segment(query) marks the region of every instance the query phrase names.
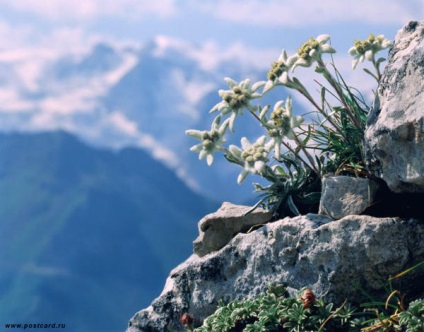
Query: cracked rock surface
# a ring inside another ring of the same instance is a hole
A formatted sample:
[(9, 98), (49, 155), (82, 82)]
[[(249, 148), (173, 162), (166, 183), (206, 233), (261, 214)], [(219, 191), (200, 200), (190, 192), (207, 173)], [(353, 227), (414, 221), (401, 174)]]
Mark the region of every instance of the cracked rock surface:
[[(416, 219), (384, 218), (376, 218), (368, 216), (348, 216), (336, 221), (322, 215), (309, 214), (309, 215), (283, 219), (270, 223), (251, 233), (236, 235), (229, 243), (219, 250), (201, 257), (194, 254), (171, 272), (161, 295), (147, 308), (137, 313), (129, 323), (128, 332), (145, 331), (185, 331), (178, 319), (183, 312), (193, 314), (197, 326), (214, 311), (219, 301), (228, 302), (232, 300), (253, 297), (264, 292), (271, 283), (286, 283), (292, 290), (308, 286), (317, 296), (336, 303), (342, 303), (346, 298), (353, 302), (363, 300), (359, 286), (366, 286), (368, 291), (386, 295), (385, 288), (388, 284), (388, 277), (401, 271), (424, 259), (424, 222)], [(408, 292), (408, 277), (402, 280), (403, 291)], [(424, 278), (424, 272), (421, 268), (418, 272)]]
[(374, 174), (383, 179), (393, 192), (424, 192), (424, 78), (424, 21), (422, 22), (411, 22), (398, 32), (392, 49), (389, 54), (388, 62), (378, 88), (378, 94), (372, 111), (370, 115), (365, 134), (365, 145), (367, 164)]

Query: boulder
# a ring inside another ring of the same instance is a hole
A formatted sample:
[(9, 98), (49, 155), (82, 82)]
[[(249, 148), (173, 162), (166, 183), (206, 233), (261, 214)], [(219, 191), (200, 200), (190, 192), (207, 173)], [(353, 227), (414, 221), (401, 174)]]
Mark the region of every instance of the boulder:
[(379, 188), (378, 182), (365, 178), (358, 178), (347, 176), (329, 176), (322, 179), (322, 193), (319, 208), (319, 213), (327, 215), (334, 219), (339, 219), (349, 215), (356, 215), (360, 214), (373, 204), (375, 198)]
[(225, 245), (237, 234), (241, 232), (246, 232), (254, 226), (266, 223), (272, 219), (272, 213), (267, 212), (260, 208), (258, 208), (252, 211), (252, 207), (235, 205), (225, 201), (217, 212), (205, 216), (198, 224), (199, 232), (199, 237), (193, 242), (194, 253), (201, 257), (209, 253), (220, 249)]
[[(294, 290), (307, 286), (319, 297), (340, 304), (346, 299), (353, 303), (364, 300), (361, 286), (371, 294), (387, 296), (388, 277), (414, 265), (424, 259), (424, 222), (417, 219), (385, 218), (378, 218), (367, 216), (349, 216), (335, 221), (323, 215), (309, 215), (283, 219), (269, 223), (255, 231), (237, 234), (231, 241), (218, 251), (212, 252), (202, 257), (194, 254), (171, 272), (161, 295), (147, 308), (139, 312), (130, 320), (127, 332), (152, 331), (186, 331), (178, 320), (183, 313), (188, 313), (194, 316), (194, 325), (199, 326), (206, 317), (213, 313), (220, 300), (226, 303), (232, 300), (250, 298), (264, 292), (271, 283), (284, 283)], [(414, 284), (409, 278), (413, 277), (419, 280), (424, 277), (424, 269), (418, 269), (402, 278), (402, 292), (411, 291), (422, 294), (424, 289), (424, 284), (415, 283), (416, 289), (407, 288)]]
[(388, 62), (379, 85), (373, 109), (370, 114), (365, 135), (365, 150), (367, 165), (375, 175), (383, 179), (391, 190), (398, 193), (405, 192), (415, 193), (424, 191), (424, 83), (424, 22), (411, 22), (398, 32), (389, 55)]

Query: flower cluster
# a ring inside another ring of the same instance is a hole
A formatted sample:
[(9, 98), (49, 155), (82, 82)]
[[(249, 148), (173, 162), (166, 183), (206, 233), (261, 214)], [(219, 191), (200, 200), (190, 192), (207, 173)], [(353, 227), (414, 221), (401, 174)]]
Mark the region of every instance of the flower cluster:
[(354, 46), (350, 48), (348, 52), (354, 58), (352, 64), (354, 70), (359, 62), (363, 62), (365, 58), (366, 59), (373, 62), (375, 61), (375, 54), (384, 49), (389, 47), (393, 44), (382, 35), (376, 36), (370, 33), (368, 39), (360, 41), (361, 40), (354, 40)]
[(266, 118), (266, 114), (270, 108), (266, 107), (260, 112), (260, 119), (263, 127), (264, 127), (268, 130), (268, 134), (271, 138), (275, 154), (274, 153), (276, 160), (280, 159), (280, 155), (281, 153), (280, 148), (282, 144), (284, 138), (292, 140), (295, 138), (293, 130), (298, 127), (303, 123), (304, 119), (302, 116), (293, 116), (292, 111), (292, 105), (291, 98), (288, 96), (284, 107), (283, 108), (284, 101), (279, 101), (275, 104), (272, 112), (270, 115), (270, 119)]
[(234, 145), (230, 145), (229, 152), (234, 159), (238, 161), (240, 165), (243, 165), (243, 169), (238, 177), (237, 181), (239, 184), (244, 181), (248, 174), (256, 174), (263, 175), (268, 161), (269, 161), (268, 155), (271, 148), (271, 144), (266, 144), (266, 136), (260, 136), (253, 145), (247, 138), (243, 137), (241, 140), (242, 149), (241, 149)]
[(236, 116), (243, 113), (243, 109), (253, 109), (250, 105), (251, 100), (263, 96), (256, 91), (266, 83), (262, 82), (258, 82), (252, 85), (250, 79), (247, 79), (239, 83), (230, 78), (223, 79), (226, 81), (230, 88), (229, 90), (219, 90), (219, 95), (223, 100), (212, 108), (210, 112), (219, 111), (223, 115), (231, 113), (229, 124), (231, 131), (234, 131), (234, 123)]
[[(236, 181), (241, 184), (249, 174), (257, 174), (272, 183), (268, 188), (255, 184), (256, 189), (270, 202), (289, 206), (291, 211), (297, 212), (295, 197), (304, 204), (316, 200), (316, 192), (302, 193), (317, 187), (316, 182), (327, 173), (351, 172), (357, 174), (367, 174), (364, 168), (362, 145), (366, 118), (369, 107), (361, 97), (355, 95), (355, 90), (346, 84), (333, 63), (330, 71), (323, 59), (323, 54), (332, 54), (337, 51), (330, 45), (330, 35), (320, 35), (303, 43), (296, 53), (290, 56), (283, 49), (277, 61), (273, 62), (267, 76), (267, 80), (254, 83), (249, 79), (238, 82), (230, 78), (224, 78), (230, 89), (218, 91), (222, 100), (211, 109), (211, 113), (218, 113), (209, 131), (187, 130), (187, 135), (201, 141), (190, 150), (199, 153), (199, 159), (206, 158), (207, 164), (212, 165), (214, 152), (221, 151), (227, 160), (243, 167)], [(363, 69), (379, 81), (380, 77), (379, 65), (384, 59), (375, 60), (376, 53), (390, 46), (391, 42), (381, 36), (370, 35), (368, 39), (356, 42), (349, 52), (353, 57), (353, 68), (359, 61), (370, 60), (373, 64), (376, 73)], [(252, 104), (254, 100), (262, 97), (277, 86), (282, 86), (298, 93), (309, 101), (314, 108), (309, 114), (310, 123), (304, 123), (305, 117), (293, 113), (291, 96), (272, 105), (261, 106)], [(241, 148), (234, 145), (225, 148), (225, 135), (228, 128), (233, 133), (237, 116), (241, 115), (247, 110), (258, 122), (266, 133), (253, 143), (246, 137), (241, 138)], [(325, 79), (324, 84), (319, 83), (321, 92), (321, 100), (317, 101), (299, 79), (290, 76), (297, 67), (309, 67), (316, 63), (315, 71)], [(268, 156), (273, 152), (273, 159)]]
[[(288, 58), (286, 51), (283, 49), (279, 57), (276, 61), (272, 63), (271, 68), (267, 75), (268, 79), (271, 83), (275, 84), (277, 80), (283, 85), (287, 83), (289, 78), (288, 73), (297, 59), (297, 56), (292, 56)], [(266, 88), (263, 90), (265, 91), (268, 89)]]
[(321, 60), (322, 54), (327, 53), (336, 53), (335, 49), (329, 44), (327, 43), (331, 37), (328, 35), (320, 35), (315, 39), (311, 38), (307, 41), (298, 49), (297, 53), (298, 57), (293, 66), (292, 71), (298, 66), (309, 67), (313, 64), (313, 62)]
[(202, 159), (206, 157), (207, 164), (210, 166), (213, 162), (213, 153), (222, 149), (225, 142), (224, 135), (226, 131), (229, 121), (228, 119), (220, 125), (221, 118), (219, 115), (213, 122), (210, 131), (188, 130), (187, 129), (186, 134), (196, 139), (201, 141), (201, 143), (193, 146), (190, 149), (190, 151), (195, 152), (199, 152), (199, 159)]

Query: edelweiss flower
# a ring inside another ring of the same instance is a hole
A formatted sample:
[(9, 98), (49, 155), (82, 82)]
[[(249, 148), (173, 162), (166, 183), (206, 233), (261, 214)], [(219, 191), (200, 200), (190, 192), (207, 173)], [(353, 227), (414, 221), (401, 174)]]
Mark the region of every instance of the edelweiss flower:
[(281, 83), (283, 85), (287, 85), (291, 83), (291, 81), (288, 75), (288, 70), (292, 67), (294, 63), (297, 59), (297, 56), (291, 56), (289, 59), (285, 50), (283, 49), (277, 61), (273, 62), (269, 71), (267, 75), (268, 79), (267, 83), (265, 85), (263, 92), (264, 93), (268, 91), (274, 87), (277, 83)]
[(354, 46), (350, 48), (348, 52), (353, 57), (352, 66), (354, 70), (359, 62), (363, 62), (365, 58), (366, 59), (374, 62), (375, 56), (376, 53), (391, 46), (392, 42), (384, 37), (384, 35), (380, 35), (376, 37), (372, 34), (367, 39), (362, 41), (356, 40), (354, 42)]
[(282, 140), (286, 137), (289, 139), (295, 139), (293, 129), (299, 126), (305, 119), (301, 116), (293, 116), (292, 111), (292, 104), (290, 96), (286, 100), (285, 108), (283, 105), (284, 101), (280, 101), (275, 104), (272, 112), (270, 116), (271, 120), (266, 119), (267, 108), (265, 108), (261, 111), (260, 116), (261, 121), (264, 127), (268, 129), (268, 133), (273, 138), (269, 141), (273, 143), (274, 151), (275, 158), (280, 159), (280, 148)]
[(250, 105), (251, 100), (262, 96), (262, 94), (255, 92), (266, 83), (263, 81), (255, 83), (252, 86), (249, 78), (238, 83), (230, 78), (223, 79), (226, 81), (230, 88), (229, 90), (219, 90), (219, 94), (223, 100), (212, 108), (210, 112), (220, 111), (223, 115), (231, 113), (229, 125), (231, 131), (234, 131), (234, 122), (237, 115), (242, 114), (244, 108), (253, 109)]
[(190, 151), (195, 152), (199, 152), (199, 159), (202, 159), (206, 157), (207, 164), (210, 166), (213, 162), (213, 153), (218, 150), (222, 150), (222, 146), (225, 142), (224, 136), (229, 123), (229, 119), (224, 121), (220, 127), (221, 116), (218, 116), (213, 122), (210, 131), (202, 131), (190, 129), (185, 132), (187, 135), (192, 137), (201, 141), (201, 143), (193, 146), (190, 149)]
[(307, 41), (298, 49), (297, 54), (297, 58), (293, 65), (292, 70), (294, 70), (297, 66), (310, 67), (315, 61), (320, 60), (323, 53), (336, 53), (335, 49), (329, 44), (326, 42), (330, 39), (330, 35), (319, 35), (316, 39), (312, 38)]
[(245, 136), (241, 140), (242, 149), (240, 149), (234, 145), (230, 145), (229, 150), (233, 157), (237, 160), (243, 165), (243, 169), (237, 179), (238, 184), (242, 183), (248, 174), (263, 174), (265, 168), (268, 161), (268, 156), (272, 145), (270, 143), (266, 144), (266, 136), (260, 136), (253, 145)]

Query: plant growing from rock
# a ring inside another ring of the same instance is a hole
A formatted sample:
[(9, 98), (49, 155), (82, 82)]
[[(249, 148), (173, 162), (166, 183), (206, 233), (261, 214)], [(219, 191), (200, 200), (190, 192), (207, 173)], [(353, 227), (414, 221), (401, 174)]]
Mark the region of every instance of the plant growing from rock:
[[(374, 302), (361, 304), (367, 310), (375, 313), (375, 317), (367, 321), (369, 326), (362, 329), (361, 332), (369, 332), (382, 331), (395, 332), (400, 331), (415, 332), (424, 331), (424, 300), (422, 299), (412, 301), (409, 305), (407, 309), (405, 308), (404, 297), (399, 290), (393, 290), (384, 303)], [(424, 261), (421, 262), (401, 272), (394, 276), (389, 278), (390, 289), (392, 289), (391, 281), (402, 277), (414, 270), (424, 265)]]
[[(317, 205), (320, 195), (320, 179), (327, 173), (369, 176), (363, 160), (363, 138), (369, 107), (358, 91), (347, 84), (336, 67), (333, 61), (325, 62), (323, 56), (337, 52), (330, 44), (328, 35), (321, 35), (304, 42), (296, 53), (288, 57), (284, 49), (277, 61), (273, 62), (267, 76), (267, 80), (253, 83), (248, 79), (238, 82), (230, 78), (224, 78), (230, 89), (218, 91), (222, 100), (211, 109), (211, 113), (218, 113), (210, 131), (188, 130), (185, 133), (201, 142), (190, 149), (199, 153), (199, 159), (206, 158), (208, 165), (213, 164), (213, 153), (221, 150), (227, 160), (242, 167), (237, 183), (243, 182), (249, 174), (256, 174), (268, 181), (271, 185), (265, 186), (255, 183), (255, 190), (261, 196), (258, 204), (268, 209), (285, 214), (298, 214), (309, 211), (311, 206)], [(374, 72), (364, 69), (369, 74), (379, 81), (381, 76), (379, 67), (385, 58), (374, 59), (378, 52), (389, 47), (392, 43), (383, 36), (370, 35), (368, 39), (356, 42), (349, 52), (354, 58), (353, 69), (360, 61), (369, 60), (373, 65)], [(245, 137), (241, 138), (241, 147), (234, 145), (225, 146), (225, 135), (229, 132), (234, 132), (236, 128), (236, 118), (246, 112), (251, 114), (264, 131), (264, 135), (254, 140)], [(291, 95), (273, 105), (259, 106), (253, 102), (263, 97), (277, 87), (282, 87), (300, 94), (312, 105), (312, 111), (302, 116), (293, 114)], [(313, 96), (297, 77), (293, 76), (298, 67), (310, 67), (314, 65), (316, 71), (323, 79), (324, 83), (318, 83), (319, 91), (319, 98)], [(310, 119), (307, 123), (305, 117)]]
[[(252, 331), (282, 331), (286, 332), (307, 331), (354, 331), (355, 323), (351, 321), (355, 313), (355, 309), (347, 305), (338, 308), (334, 308), (333, 304), (326, 304), (321, 300), (317, 300), (308, 288), (301, 291), (294, 297), (287, 296), (286, 292), (284, 287), (271, 285), (266, 294), (253, 299), (242, 301), (234, 301), (227, 304), (228, 305), (221, 304), (213, 315), (209, 316), (204, 322), (202, 326), (194, 330), (196, 332), (203, 332), (218, 331), (223, 332)], [(309, 297), (304, 295), (309, 293)]]
[[(221, 303), (213, 314), (205, 319), (202, 326), (192, 330), (196, 332), (240, 332), (244, 331), (285, 332), (300, 332), (307, 331), (322, 332), (326, 331), (337, 332), (350, 332), (354, 331), (369, 332), (399, 332), (403, 331), (412, 332), (419, 332), (424, 331), (424, 300), (413, 300), (406, 309), (398, 291), (393, 291), (384, 303), (379, 302), (367, 303), (362, 306), (367, 308), (362, 311), (345, 303), (338, 307), (331, 303), (325, 303), (322, 299), (317, 299), (309, 289), (303, 289), (291, 298), (282, 285), (271, 285), (266, 293), (255, 298), (242, 301), (233, 301), (225, 305)], [(383, 306), (383, 310), (376, 309)]]

